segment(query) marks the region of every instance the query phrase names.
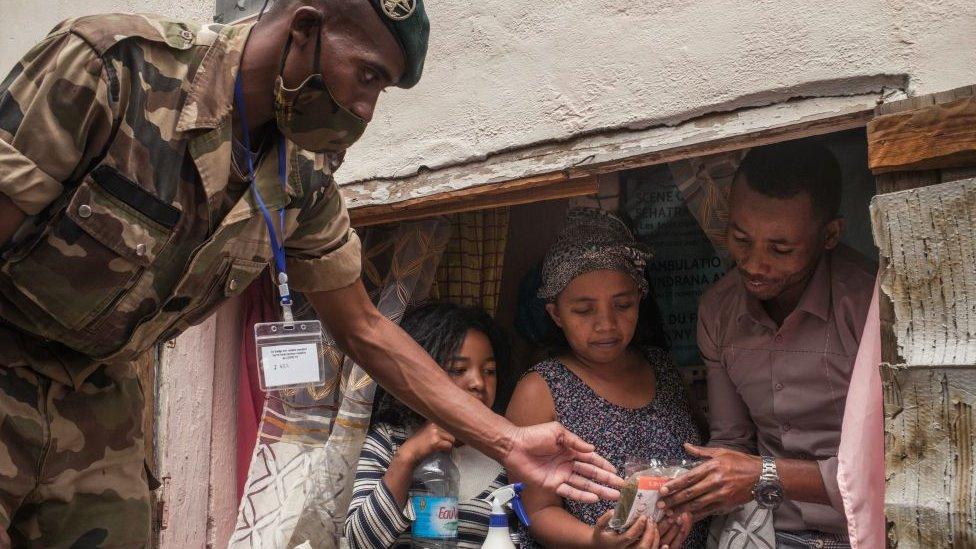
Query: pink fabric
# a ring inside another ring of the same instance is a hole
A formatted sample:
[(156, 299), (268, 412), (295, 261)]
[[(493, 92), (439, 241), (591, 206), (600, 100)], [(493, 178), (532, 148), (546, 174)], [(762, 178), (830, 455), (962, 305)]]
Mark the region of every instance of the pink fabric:
[(253, 325), (259, 322), (272, 321), (275, 316), (273, 289), (267, 271), (245, 290), (242, 297), (242, 332), (239, 374), (237, 428), (237, 488), (238, 500), (242, 496), (248, 475), (266, 396), (260, 388), (254, 346)]
[(847, 518), (852, 549), (873, 549), (885, 547), (884, 491), (885, 487), (885, 464), (882, 399), (882, 387), (879, 369), (881, 361), (881, 343), (878, 298), (878, 287), (876, 282), (874, 295), (869, 309), (849, 387), (838, 453), (838, 483)]

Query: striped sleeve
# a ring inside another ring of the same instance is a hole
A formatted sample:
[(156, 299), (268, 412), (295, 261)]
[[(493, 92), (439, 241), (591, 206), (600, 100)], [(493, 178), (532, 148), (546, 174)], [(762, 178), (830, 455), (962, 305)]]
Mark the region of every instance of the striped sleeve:
[[(508, 484), (506, 471), (502, 470), (493, 480), (477, 497), (459, 504), (458, 549), (479, 549), (483, 544), (487, 535), (491, 511), (491, 494), (496, 490)], [(510, 518), (509, 525), (513, 524)]]
[(351, 549), (385, 549), (393, 546), (403, 532), (409, 528), (410, 523), (398, 506), (390, 490), (382, 480), (392, 459), (395, 449), (391, 433), (381, 424), (368, 432), (359, 460), (349, 510), (345, 523), (345, 536)]

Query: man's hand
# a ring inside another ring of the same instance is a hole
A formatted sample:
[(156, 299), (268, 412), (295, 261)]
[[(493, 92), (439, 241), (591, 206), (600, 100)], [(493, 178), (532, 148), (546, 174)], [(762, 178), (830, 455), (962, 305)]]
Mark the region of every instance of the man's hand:
[(662, 498), (658, 505), (667, 509), (668, 516), (675, 517), (685, 513), (690, 513), (695, 521), (713, 514), (726, 513), (752, 500), (752, 490), (758, 479), (762, 469), (762, 462), (760, 457), (726, 449), (701, 447), (685, 443), (685, 450), (695, 456), (710, 458), (687, 473), (665, 484), (660, 491)]
[(551, 423), (516, 428), (511, 438), (512, 444), (502, 461), (504, 466), (512, 472), (512, 476), (547, 491), (554, 492), (561, 497), (587, 503), (593, 503), (601, 500), (616, 500), (620, 494), (614, 487), (622, 486), (623, 482), (615, 473), (615, 468), (606, 460), (595, 453), (594, 448), (558, 423)]

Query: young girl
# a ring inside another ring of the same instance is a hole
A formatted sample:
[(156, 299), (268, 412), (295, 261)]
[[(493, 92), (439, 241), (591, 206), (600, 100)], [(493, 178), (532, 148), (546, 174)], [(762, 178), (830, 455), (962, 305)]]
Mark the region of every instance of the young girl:
[[(486, 535), (491, 507), (489, 496), (491, 492), (507, 484), (505, 473), (498, 463), (469, 446), (458, 446), (451, 435), (384, 393), (378, 396), (373, 423), (369, 431), (359, 460), (351, 503), (345, 525), (345, 534), (351, 549), (370, 548), (411, 547), (410, 522), (405, 513), (414, 469), (428, 456), (437, 451), (449, 451), (460, 472), (458, 548), (480, 548)], [(425, 306), (407, 315), (400, 324), (449, 374), (457, 386), (470, 392), (487, 406), (493, 406), (496, 392), (496, 369), (505, 365), (507, 347), (498, 327), (483, 311), (445, 303)]]
[[(687, 459), (682, 442), (700, 443), (685, 388), (666, 351), (634, 342), (640, 302), (649, 293), (644, 271), (647, 256), (622, 221), (610, 213), (590, 208), (571, 209), (564, 228), (544, 260), (539, 296), (547, 301), (546, 310), (565, 337), (565, 351), (554, 358), (535, 365), (517, 385), (506, 415), (518, 426), (557, 420), (588, 442), (622, 472), (628, 458)], [(523, 498), (532, 523), (527, 547), (536, 544), (556, 548), (663, 547), (678, 548), (691, 529), (690, 518), (666, 519), (657, 525), (639, 519), (628, 531), (618, 534), (607, 528), (614, 506), (613, 502), (579, 503), (527, 488)], [(696, 528), (687, 546), (704, 546), (703, 532)]]

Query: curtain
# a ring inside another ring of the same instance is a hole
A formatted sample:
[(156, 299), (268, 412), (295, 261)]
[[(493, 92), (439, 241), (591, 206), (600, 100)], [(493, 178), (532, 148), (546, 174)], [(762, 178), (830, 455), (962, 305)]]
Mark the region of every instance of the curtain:
[(668, 164), (676, 185), (685, 203), (698, 222), (718, 253), (725, 257), (728, 253), (725, 241), (725, 232), (729, 217), (729, 206), (728, 197), (735, 172), (748, 149), (677, 161)]
[[(350, 496), (357, 461), (369, 422), (375, 384), (363, 369), (329, 345), (327, 361), (331, 369), (324, 386), (270, 392), (263, 411), (257, 443), (252, 454), (238, 514), (237, 524), (229, 546), (236, 548), (292, 548), (306, 543), (313, 547), (337, 547)], [(364, 234), (363, 280), (380, 312), (394, 321), (399, 321), (408, 305), (426, 298), (433, 282), (435, 269), (449, 237), (449, 225), (442, 220), (429, 220), (373, 229)], [(311, 314), (310, 307), (299, 303), (297, 318)]]
[(451, 236), (437, 272), (435, 286), (432, 297), (464, 305), (481, 307), (493, 317), (497, 311), (505, 252), (508, 238), (509, 208), (494, 209), (454, 214), (448, 217), (451, 224)]
[(876, 284), (853, 369), (847, 396), (838, 452), (838, 483), (845, 510), (851, 544), (854, 549), (867, 549), (885, 546), (885, 452), (881, 376), (878, 365), (882, 363), (879, 300)]
[(241, 311), (242, 311), (240, 362), (238, 370), (237, 437), (237, 496), (239, 501), (243, 497), (249, 467), (260, 427), (265, 405), (266, 395), (260, 388), (256, 359), (253, 326), (258, 323), (276, 320), (277, 314), (270, 273), (266, 270), (256, 282), (250, 285), (242, 295)]

